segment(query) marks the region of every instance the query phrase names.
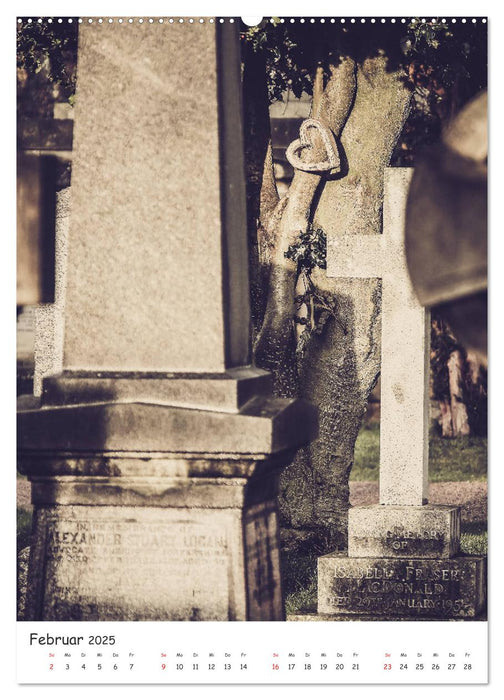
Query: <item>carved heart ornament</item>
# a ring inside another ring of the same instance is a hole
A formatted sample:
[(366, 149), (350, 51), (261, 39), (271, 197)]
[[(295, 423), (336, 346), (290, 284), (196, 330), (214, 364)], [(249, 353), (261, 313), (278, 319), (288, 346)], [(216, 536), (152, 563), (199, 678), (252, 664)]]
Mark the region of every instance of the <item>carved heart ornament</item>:
[[(299, 138), (293, 141), (288, 147), (286, 153), (286, 157), (289, 163), (296, 169), (307, 172), (325, 172), (336, 168), (340, 170), (340, 159), (335, 139), (331, 130), (319, 121), (312, 118), (303, 121), (300, 127)], [(304, 149), (309, 154), (310, 149), (314, 148), (313, 137), (316, 131), (319, 134), (325, 147), (326, 152), (326, 156), (324, 160), (317, 162), (311, 162), (308, 160), (302, 161), (300, 155)]]

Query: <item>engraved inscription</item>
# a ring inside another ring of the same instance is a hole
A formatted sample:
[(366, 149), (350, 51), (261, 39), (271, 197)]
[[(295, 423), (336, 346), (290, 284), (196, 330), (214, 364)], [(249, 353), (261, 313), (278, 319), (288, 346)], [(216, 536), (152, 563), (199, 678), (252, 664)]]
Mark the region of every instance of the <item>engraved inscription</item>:
[(349, 515), (349, 538), (348, 549), (350, 557), (379, 557), (435, 559), (452, 557), (458, 552), (460, 544), (460, 509), (448, 506), (424, 506), (413, 508), (385, 506), (372, 506), (352, 509)]
[[(335, 578), (344, 578), (351, 577), (357, 579), (392, 579), (401, 575), (395, 568), (375, 566), (371, 567), (357, 567), (347, 568), (343, 566), (336, 565), (334, 569), (334, 574)], [(405, 566), (405, 577), (407, 581), (412, 580), (427, 580), (425, 579), (460, 581), (461, 572), (459, 569), (441, 568), (431, 569), (409, 566)]]
[(405, 552), (409, 550), (411, 545), (416, 546), (418, 542), (422, 542), (426, 541), (431, 542), (442, 542), (444, 538), (444, 533), (434, 530), (418, 532), (406, 531), (396, 529), (393, 531), (388, 531), (386, 534), (386, 546), (391, 547), (393, 550)]
[(474, 584), (482, 565), (481, 560), (459, 559), (454, 562), (447, 560), (407, 560), (391, 559), (369, 563), (364, 559), (340, 558), (339, 561), (322, 560), (322, 568), (319, 573), (319, 611), (357, 613), (361, 611), (379, 615), (388, 614), (426, 616), (445, 613), (458, 617), (474, 617), (483, 605), (484, 597)]
[(417, 531), (405, 530), (402, 528), (395, 528), (386, 532), (384, 543), (386, 548), (391, 549), (396, 552), (405, 554), (413, 548), (414, 551), (421, 550), (426, 544), (431, 552), (441, 551), (443, 546), (445, 537), (444, 533), (437, 530), (429, 530)]
[(198, 519), (171, 515), (159, 518), (87, 519), (53, 519), (47, 526), (45, 571), (46, 591), (44, 602), (44, 619), (228, 619), (230, 554), (226, 527), (216, 525), (201, 513)]

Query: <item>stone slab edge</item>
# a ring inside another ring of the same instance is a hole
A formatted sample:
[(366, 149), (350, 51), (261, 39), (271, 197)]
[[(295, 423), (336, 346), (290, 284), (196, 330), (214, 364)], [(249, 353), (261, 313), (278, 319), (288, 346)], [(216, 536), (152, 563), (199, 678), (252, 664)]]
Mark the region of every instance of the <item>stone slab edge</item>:
[(18, 412), (18, 439), (20, 451), (40, 450), (57, 451), (143, 451), (189, 453), (271, 454), (300, 446), (317, 435), (317, 416), (315, 408), (303, 400), (257, 397), (245, 405), (239, 414), (198, 410), (140, 403), (117, 403), (43, 408)]
[(250, 400), (258, 395), (270, 395), (272, 386), (271, 375), (263, 370), (250, 367), (232, 369), (220, 374), (206, 374), (118, 373), (105, 373), (87, 374), (75, 372), (65, 372), (45, 378), (43, 384), (43, 401), (45, 405), (73, 405), (85, 403), (134, 402), (142, 402), (179, 407), (237, 413)]

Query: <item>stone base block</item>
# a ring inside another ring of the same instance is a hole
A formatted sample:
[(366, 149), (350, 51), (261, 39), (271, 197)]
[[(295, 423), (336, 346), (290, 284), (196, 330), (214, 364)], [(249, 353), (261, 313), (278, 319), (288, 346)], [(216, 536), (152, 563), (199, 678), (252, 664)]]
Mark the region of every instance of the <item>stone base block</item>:
[(18, 412), (18, 439), (22, 453), (47, 451), (126, 452), (269, 455), (297, 447), (316, 436), (317, 432), (317, 418), (316, 409), (303, 400), (257, 396), (246, 403), (238, 413), (221, 411), (201, 410), (140, 402), (98, 403), (58, 406), (44, 406), (38, 410), (22, 410)]
[(432, 505), (418, 506), (397, 506), (373, 505), (372, 506), (356, 507), (349, 509), (349, 528), (348, 557), (450, 558), (458, 554), (460, 545), (460, 508), (454, 506)]
[(188, 373), (80, 372), (65, 371), (57, 375), (46, 377), (43, 381), (43, 397), (45, 405), (66, 405), (88, 403), (130, 402), (141, 402), (178, 407), (236, 413), (250, 400), (257, 395), (270, 395), (272, 382), (270, 373), (254, 367), (245, 366), (229, 369), (223, 373), (203, 374)]
[[(382, 616), (357, 614), (352, 615), (348, 614), (337, 615), (333, 614), (325, 614), (309, 612), (288, 613), (285, 619), (289, 622), (340, 622), (365, 621), (381, 621), (385, 620)], [(473, 621), (487, 621), (486, 608), (475, 617), (468, 620), (453, 618), (452, 622), (457, 622), (462, 623)], [(394, 617), (394, 621), (411, 621), (411, 617), (398, 615)], [(427, 616), (420, 618), (424, 621), (439, 621), (439, 617), (433, 616)]]
[(272, 488), (252, 488), (248, 479), (149, 479), (100, 479), (84, 477), (57, 477), (51, 497), (48, 478), (42, 491), (40, 481), (34, 481), (35, 506), (33, 540), (29, 566), (25, 620), (284, 620), (280, 574), (278, 528), (275, 502), (271, 497)]
[(383, 620), (406, 619), (454, 619), (475, 618), (485, 605), (486, 557), (459, 557), (452, 559), (353, 558), (335, 553), (318, 558), (318, 613), (323, 614), (372, 616)]

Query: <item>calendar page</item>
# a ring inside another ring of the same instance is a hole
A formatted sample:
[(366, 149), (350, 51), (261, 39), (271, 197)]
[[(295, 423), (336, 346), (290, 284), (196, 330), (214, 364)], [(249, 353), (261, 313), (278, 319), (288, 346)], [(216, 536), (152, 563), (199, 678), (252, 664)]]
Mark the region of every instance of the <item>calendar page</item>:
[(18, 15), (15, 19), (17, 66), (17, 479), (16, 675), (18, 691), (34, 686), (103, 685), (479, 685), (488, 685), (487, 293), (488, 18), (479, 7), (474, 14), (349, 14), (351, 8), (330, 8), (343, 14), (292, 12), (249, 17), (211, 10), (165, 16), (137, 6), (120, 14)]

